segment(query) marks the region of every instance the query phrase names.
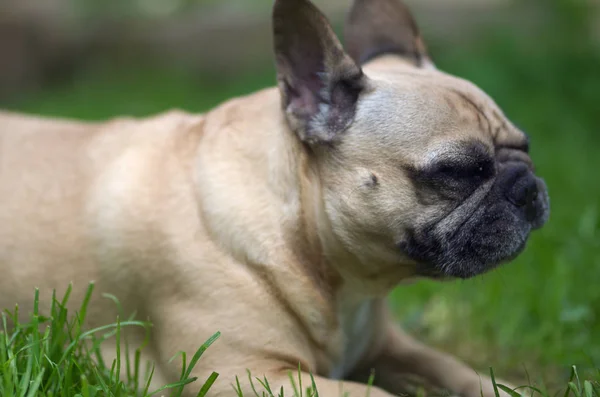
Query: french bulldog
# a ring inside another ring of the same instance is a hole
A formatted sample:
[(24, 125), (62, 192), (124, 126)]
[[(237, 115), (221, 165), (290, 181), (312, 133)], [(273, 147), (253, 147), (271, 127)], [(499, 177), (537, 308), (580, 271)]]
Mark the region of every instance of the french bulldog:
[[(168, 360), (182, 350), (190, 358), (199, 346), (218, 330), (222, 333), (191, 374), (205, 380), (214, 370), (220, 375), (207, 395), (233, 396), (236, 376), (245, 395), (254, 395), (247, 374), (268, 380), (273, 390), (294, 395), (288, 372), (299, 370), (303, 385), (310, 385), (312, 374), (320, 396), (390, 397), (405, 391), (404, 377), (411, 374), (462, 397), (495, 396), (492, 382), (454, 357), (426, 346), (401, 330), (385, 303), (386, 294), (401, 283), (423, 277), (443, 280), (472, 278), (512, 260), (523, 250), (531, 232), (544, 226), (549, 216), (549, 199), (544, 182), (534, 173), (527, 136), (513, 125), (489, 96), (473, 84), (436, 69), (412, 17), (400, 0), (356, 0), (348, 16), (343, 47), (325, 16), (308, 0), (275, 0), (273, 12), (273, 34), (278, 86), (225, 102), (208, 113), (196, 115), (177, 110), (144, 119), (123, 117), (101, 122), (83, 122), (0, 112), (0, 307), (7, 308), (19, 303), (24, 314), (31, 310), (34, 287), (40, 290), (42, 312), (48, 312), (52, 290), (60, 293), (72, 282), (71, 309), (76, 308), (91, 280), (97, 287), (88, 312), (88, 327), (115, 322), (115, 303), (100, 296), (104, 292), (118, 297), (124, 310), (154, 323), (146, 358), (156, 363), (155, 383), (171, 382), (179, 378), (181, 367)], [(145, 336), (128, 328), (129, 337), (138, 342)], [(365, 383), (374, 370), (374, 385)]]

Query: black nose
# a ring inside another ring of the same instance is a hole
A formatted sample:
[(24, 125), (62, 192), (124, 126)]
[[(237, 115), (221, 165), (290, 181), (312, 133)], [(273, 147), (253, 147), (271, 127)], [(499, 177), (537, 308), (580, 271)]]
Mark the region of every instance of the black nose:
[(517, 207), (523, 209), (527, 220), (532, 223), (538, 216), (537, 210), (539, 206), (537, 204), (539, 192), (538, 182), (528, 167), (520, 165), (511, 167), (506, 171), (508, 175), (506, 182), (505, 195), (508, 200)]

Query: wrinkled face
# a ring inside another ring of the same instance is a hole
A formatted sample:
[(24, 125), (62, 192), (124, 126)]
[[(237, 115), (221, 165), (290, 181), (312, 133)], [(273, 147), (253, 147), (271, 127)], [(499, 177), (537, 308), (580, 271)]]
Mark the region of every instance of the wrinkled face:
[(473, 84), (437, 70), (428, 56), (413, 19), (399, 0), (355, 0), (346, 29), (347, 54), (325, 18), (308, 0), (276, 0), (274, 14), (274, 34), (282, 107), (291, 128), (308, 147), (320, 181), (324, 211), (329, 226), (321, 239), (340, 245), (371, 275), (394, 266), (412, 269), (413, 274), (434, 277), (468, 278), (485, 272), (516, 257), (524, 248), (531, 231), (543, 226), (549, 215), (548, 196), (544, 182), (534, 173), (527, 137), (508, 120), (491, 98)]
[(528, 151), (528, 138), (510, 123), (491, 99), (474, 85), (434, 70), (418, 69), (388, 58), (374, 61), (363, 68), (370, 80), (371, 88), (359, 98), (354, 121), (341, 138), (333, 144), (316, 150), (322, 182), (325, 206), (334, 232), (345, 247), (366, 262), (377, 262), (377, 256), (389, 258), (395, 254), (399, 262), (412, 259), (417, 265), (417, 273), (422, 275), (467, 278), (486, 272), (501, 263), (511, 260), (522, 251), (531, 231), (541, 227), (548, 218), (548, 195), (543, 181), (535, 175)]

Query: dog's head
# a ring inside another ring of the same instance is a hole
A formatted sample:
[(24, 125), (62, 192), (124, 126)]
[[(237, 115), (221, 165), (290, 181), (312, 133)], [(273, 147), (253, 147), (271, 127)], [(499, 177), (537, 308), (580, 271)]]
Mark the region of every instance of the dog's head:
[(534, 174), (527, 136), (510, 122), (491, 98), (473, 84), (437, 70), (430, 59), (413, 19), (404, 5), (397, 0), (356, 0), (346, 26), (346, 52), (326, 19), (308, 0), (277, 0), (274, 9), (274, 40), (282, 105), (290, 127), (307, 147), (320, 179), (324, 211), (334, 239), (365, 266), (413, 266), (416, 274), (434, 277), (468, 278), (480, 274), (514, 258), (523, 250), (531, 231), (544, 226), (549, 214), (549, 200), (544, 182)]

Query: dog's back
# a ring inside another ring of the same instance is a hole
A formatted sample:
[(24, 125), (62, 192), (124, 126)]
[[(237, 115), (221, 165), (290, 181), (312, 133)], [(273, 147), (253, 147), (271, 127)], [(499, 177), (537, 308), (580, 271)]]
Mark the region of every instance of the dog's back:
[(180, 128), (182, 124), (198, 120), (179, 112), (173, 112), (146, 119), (117, 119), (100, 123), (89, 123), (29, 116), (6, 112), (0, 112), (0, 216), (0, 307), (9, 308), (19, 302), (25, 315), (29, 312), (32, 295), (35, 287), (40, 288), (43, 303), (49, 304), (49, 294), (54, 287), (60, 295), (71, 281), (76, 286), (72, 302), (81, 302), (82, 295), (90, 280), (102, 281), (98, 263), (103, 254), (102, 242), (109, 238), (113, 217), (122, 216), (123, 202), (130, 192), (160, 175), (140, 165), (152, 163), (149, 159), (169, 152), (164, 146), (174, 146), (187, 129)]

